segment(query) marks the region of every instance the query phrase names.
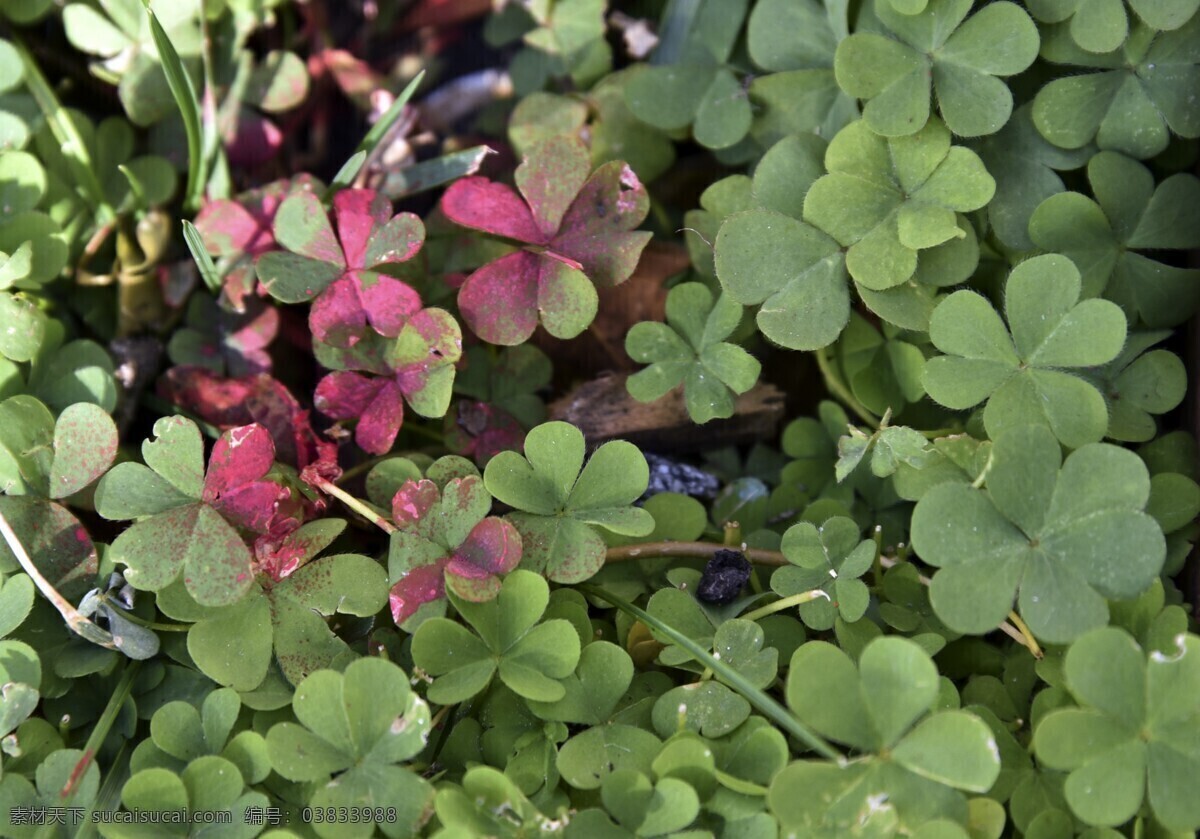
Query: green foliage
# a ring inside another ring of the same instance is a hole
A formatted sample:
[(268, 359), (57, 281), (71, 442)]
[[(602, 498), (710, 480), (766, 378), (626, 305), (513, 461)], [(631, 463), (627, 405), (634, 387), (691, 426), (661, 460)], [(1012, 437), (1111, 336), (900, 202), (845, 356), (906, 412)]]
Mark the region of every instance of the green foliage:
[(585, 442), (581, 431), (567, 423), (553, 422), (534, 427), (525, 438), (524, 457), (514, 452), (502, 452), (489, 462), (483, 476), (486, 487), (495, 498), (517, 510), (506, 517), (519, 531), (523, 547), (522, 567), (541, 573), (556, 582), (571, 583), (586, 580), (598, 571), (604, 560), (604, 546), (595, 526), (623, 535), (642, 536), (653, 530), (654, 520), (645, 510), (631, 506), (647, 487), (649, 477), (645, 459), (636, 448), (623, 440), (606, 443), (594, 452), (585, 467)]
[(1144, 511), (1150, 492), (1149, 475), (1135, 454), (1111, 445), (1096, 443), (1083, 446), (1062, 460), (1059, 444), (1044, 426), (1013, 427), (996, 438), (984, 476), (987, 489), (950, 482), (931, 488), (913, 511), (912, 545), (925, 562), (940, 568), (930, 587), (931, 601), (939, 617), (955, 631), (978, 633), (997, 627), (1017, 599), (1020, 613), (1037, 637), (1063, 644), (1108, 621), (1107, 599), (1122, 600), (1138, 596), (1154, 581), (1162, 566), (1166, 550), (1161, 529)]
[(747, 392), (757, 380), (762, 365), (740, 346), (724, 341), (738, 328), (743, 308), (724, 294), (715, 301), (707, 287), (699, 283), (684, 283), (672, 289), (666, 302), (667, 324), (639, 323), (630, 330), (626, 338), (626, 351), (636, 361), (652, 365), (627, 379), (627, 389), (638, 401), (655, 401), (682, 384), (688, 413), (694, 422), (702, 424), (712, 419), (732, 416), (734, 409), (733, 395)]
[[(536, 0), (502, 3), (477, 25), (475, 3), (372, 3), (359, 16), (287, 0), (0, 0), (0, 548), (0, 837), (518, 837), (1183, 839), (1200, 829), (1200, 674), (1193, 545), (1200, 536), (1200, 456), (1189, 416), (1199, 278), (1200, 0)], [(420, 27), (420, 44), (378, 36)]]
[(970, 408), (986, 400), (982, 421), (993, 438), (1006, 430), (1032, 421), (1047, 426), (1064, 445), (1073, 448), (1101, 440), (1107, 429), (1108, 418), (1103, 395), (1086, 380), (1066, 370), (1094, 367), (1113, 361), (1125, 343), (1126, 325), (1119, 308), (1109, 301), (1094, 299), (1080, 301), (1081, 278), (1073, 263), (1060, 255), (1046, 255), (1027, 260), (1012, 270), (1005, 287), (1007, 326), (986, 298), (970, 290), (957, 291), (939, 304), (930, 321), (930, 339), (945, 355), (930, 360), (925, 366), (924, 385), (930, 397), (953, 410)]

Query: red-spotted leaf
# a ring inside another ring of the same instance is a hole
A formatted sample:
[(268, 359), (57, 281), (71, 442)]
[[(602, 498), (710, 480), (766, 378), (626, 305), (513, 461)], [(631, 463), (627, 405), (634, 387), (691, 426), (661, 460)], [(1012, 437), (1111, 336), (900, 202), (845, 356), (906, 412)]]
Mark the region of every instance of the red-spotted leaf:
[(521, 559), (521, 539), (515, 528), (504, 519), (488, 516), (492, 499), (477, 474), (448, 480), (440, 491), (434, 480), (408, 481), (393, 496), (393, 517), (400, 529), (392, 537), (389, 555), (389, 574), (392, 584), (389, 600), (395, 622), (411, 632), (420, 621), (444, 613), (446, 588), (465, 600), (480, 602), (494, 598), (500, 589), (499, 575), (513, 570)]
[(67, 407), (59, 416), (54, 429), (54, 454), (48, 480), (49, 496), (56, 499), (65, 498), (89, 485), (104, 473), (111, 464), (117, 452), (119, 441), (117, 428), (108, 413), (98, 406), (90, 403), (77, 403)]
[(284, 199), (292, 193), (313, 190), (317, 183), (309, 176), (303, 174), (289, 180), (283, 180), (241, 194), (232, 200), (225, 199), (207, 203), (196, 217), (195, 224), (209, 252), (218, 259), (218, 265), (225, 273), (223, 300), (237, 311), (243, 311), (246, 297), (254, 291), (257, 283), (254, 263), (259, 255), (277, 248), (273, 227), (275, 215)]
[(348, 348), (360, 341), (367, 326), (385, 337), (397, 337), (409, 317), (421, 309), (420, 297), (408, 284), (380, 272), (384, 266), (404, 262), (418, 253), (424, 240), (424, 228), (419, 218), (409, 212), (392, 216), (392, 207), (385, 197), (372, 190), (346, 189), (334, 196), (333, 211), (337, 234), (317, 195), (306, 193), (290, 196), (281, 206), (274, 223), (275, 237), (288, 251), (266, 254), (258, 261), (258, 277), (273, 297), (289, 304), (313, 300), (308, 323), (315, 338), (334, 347)]
[[(96, 548), (86, 529), (70, 511), (58, 504), (31, 496), (0, 496), (0, 509), (36, 567), (62, 595), (76, 603), (94, 585), (98, 564)], [(0, 538), (0, 571), (7, 573), (18, 570), (20, 566), (4, 539)]]
[(181, 576), (189, 595), (203, 606), (222, 606), (238, 601), (251, 586), (257, 568), (239, 528), (268, 536), (276, 542), (299, 526), (310, 507), (300, 495), (280, 480), (266, 477), (273, 467), (275, 451), (269, 432), (257, 425), (238, 427), (223, 434), (214, 447), (207, 471), (203, 470), (203, 447), (195, 424), (180, 417), (159, 419), (154, 429), (158, 439), (143, 444), (144, 465), (126, 461), (109, 470), (95, 490), (95, 509), (103, 518), (135, 521), (111, 543), (110, 557), (127, 567), (125, 578), (135, 588), (152, 591), (164, 589)]
[(381, 345), (372, 357), (356, 360), (355, 364), (371, 371), (389, 370), (391, 375), (369, 375), (349, 370), (336, 371), (323, 378), (316, 388), (314, 403), (321, 412), (334, 419), (343, 420), (358, 419), (354, 437), (360, 447), (373, 454), (383, 454), (390, 450), (403, 421), (405, 401), (421, 416), (441, 417), (449, 406), (456, 363), (461, 355), (461, 333), (455, 319), (442, 309), (425, 309), (413, 315), (395, 338)]
[(445, 215), (456, 223), (523, 243), (525, 248), (484, 265), (468, 277), (459, 292), (458, 304), (470, 328), (486, 341), (512, 346), (527, 341), (540, 321), (552, 336), (574, 338), (590, 324), (598, 308), (595, 286), (610, 287), (626, 280), (632, 273), (651, 234), (634, 230), (648, 214), (649, 197), (630, 167), (618, 160), (603, 165), (588, 177), (589, 153), (581, 141), (573, 137), (555, 137), (537, 146), (516, 171), (517, 191), (482, 177), (467, 177), (450, 186), (440, 204)]

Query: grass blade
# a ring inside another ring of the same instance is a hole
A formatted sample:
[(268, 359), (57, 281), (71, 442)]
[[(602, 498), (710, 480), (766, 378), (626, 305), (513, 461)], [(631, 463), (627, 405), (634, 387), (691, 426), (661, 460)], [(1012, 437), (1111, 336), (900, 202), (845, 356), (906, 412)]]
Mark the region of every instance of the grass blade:
[(152, 34), (172, 95), (181, 111), (188, 148), (188, 180), (185, 195), (185, 207), (194, 211), (199, 208), (205, 186), (204, 147), (201, 129), (200, 104), (194, 85), (170, 39), (150, 7), (149, 0), (143, 0), (150, 24)]
[(486, 156), (494, 151), (490, 147), (481, 145), (421, 162), (401, 170), (388, 172), (380, 189), (390, 200), (395, 201), (476, 173)]
[(181, 223), (184, 238), (205, 284), (213, 294), (219, 294), (222, 288), (222, 281), (219, 273), (211, 256), (208, 252), (196, 227), (190, 221), (184, 220)]
[(334, 177), (326, 191), (326, 196), (330, 197), (337, 192), (350, 186), (366, 161), (368, 153), (364, 150), (360, 150), (350, 157)]
[(783, 706), (747, 680), (736, 670), (723, 661), (715, 658), (705, 649), (688, 637), (656, 617), (634, 605), (593, 585), (584, 584), (576, 587), (584, 593), (604, 600), (653, 629), (668, 637), (738, 692), (756, 708), (780, 727), (806, 744), (821, 756), (831, 760), (840, 761), (845, 759), (822, 738), (802, 723)]
[(360, 143), (356, 151), (360, 152), (364, 151), (370, 155), (402, 113), (404, 108), (411, 98), (422, 80), (425, 73), (422, 69), (412, 80), (394, 101), (389, 108), (371, 128)]

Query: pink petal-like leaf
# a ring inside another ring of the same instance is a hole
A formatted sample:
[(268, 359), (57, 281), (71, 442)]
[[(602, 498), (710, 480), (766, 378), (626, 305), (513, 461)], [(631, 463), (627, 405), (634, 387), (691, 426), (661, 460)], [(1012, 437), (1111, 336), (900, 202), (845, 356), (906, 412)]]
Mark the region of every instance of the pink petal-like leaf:
[(255, 215), (238, 201), (224, 199), (207, 203), (196, 216), (195, 224), (208, 250), (215, 256), (223, 256), (243, 252), (253, 252), (274, 247), (274, 236), (271, 227), (271, 218)]
[(478, 523), (455, 553), (449, 569), (450, 573), (460, 576), (477, 576), (481, 573), (488, 574), (503, 574), (515, 569), (521, 560), (522, 546), (520, 535), (512, 524), (500, 517), (487, 517)]
[(522, 447), (525, 429), (511, 415), (484, 402), (459, 400), (447, 416), (443, 431), (443, 439), (448, 449), (458, 454), (471, 457), (478, 465), (483, 466), (499, 452), (507, 450), (519, 451)]
[(558, 234), (548, 245), (551, 250), (578, 261), (590, 279), (598, 286), (609, 287), (619, 284), (631, 275), (645, 246), (651, 239), (650, 232), (632, 232), (645, 218), (649, 210), (649, 197), (644, 187), (630, 168), (620, 161), (613, 161), (602, 166), (591, 176), (567, 211)]
[(278, 516), (282, 504), (288, 500), (291, 494), (289, 489), (271, 481), (254, 481), (229, 491), (212, 501), (211, 506), (219, 512), (224, 518), (238, 526), (256, 533), (266, 533), (270, 531)]
[(277, 154), (283, 143), (283, 133), (271, 120), (243, 106), (239, 110), (235, 132), (232, 137), (226, 137), (225, 149), (228, 155), (230, 165), (239, 168), (246, 168), (258, 166), (270, 160)]
[(402, 529), (412, 527), (424, 520), (441, 500), (441, 495), (436, 484), (432, 481), (425, 479), (418, 481), (406, 481), (392, 499), (392, 519)]
[(408, 571), (392, 586), (389, 596), (389, 603), (394, 622), (399, 625), (414, 615), (421, 605), (441, 599), (445, 596), (444, 567), (450, 558), (446, 557), (435, 563), (414, 568)]
[(458, 295), (459, 308), (469, 327), (481, 338), (490, 343), (504, 345), (517, 345), (527, 340), (535, 331), (538, 321), (537, 307), (539, 276), (543, 259), (534, 254), (522, 251), (507, 255), (483, 266), (468, 277)]
[(591, 167), (589, 150), (577, 137), (559, 136), (540, 143), (516, 170), (515, 179), (518, 188), (527, 201), (545, 242), (558, 231), (564, 215), (586, 181)]
[(386, 275), (373, 272), (358, 272), (356, 276), (360, 293), (360, 299), (370, 325), (378, 332), (387, 337), (395, 337), (399, 334), (407, 320), (421, 309), (422, 304), (419, 294), (405, 282)]
[(471, 176), (460, 180), (451, 185), (442, 198), (441, 207), (446, 216), (456, 224), (524, 242), (542, 245), (549, 239), (538, 227), (528, 206), (520, 196), (508, 186), (493, 182), (481, 176)]
[(391, 448), (403, 422), (404, 408), (404, 398), (400, 389), (393, 380), (384, 380), (384, 385), (363, 414), (355, 430), (355, 440), (362, 449), (373, 454), (381, 455), (387, 453)]
[(331, 418), (341, 420), (361, 417), (368, 409), (384, 387), (389, 384), (387, 379), (370, 377), (351, 372), (339, 371), (327, 375), (319, 382), (314, 394), (314, 404), (317, 409)]
[(270, 470), (275, 458), (275, 447), (269, 431), (256, 424), (233, 428), (221, 435), (215, 444), (210, 457), (204, 484), (203, 501), (212, 502), (234, 489), (260, 479)]
[(347, 275), (335, 281), (315, 299), (309, 313), (309, 323), (312, 334), (318, 340), (339, 348), (351, 347), (359, 341), (366, 326), (367, 315), (359, 291), (358, 284), (352, 276)]
[(376, 227), (385, 224), (392, 215), (392, 207), (386, 198), (373, 190), (363, 189), (343, 189), (336, 194), (333, 201), (333, 208), (337, 223), (338, 233), (347, 268), (358, 269), (367, 267), (365, 260), (369, 240)]

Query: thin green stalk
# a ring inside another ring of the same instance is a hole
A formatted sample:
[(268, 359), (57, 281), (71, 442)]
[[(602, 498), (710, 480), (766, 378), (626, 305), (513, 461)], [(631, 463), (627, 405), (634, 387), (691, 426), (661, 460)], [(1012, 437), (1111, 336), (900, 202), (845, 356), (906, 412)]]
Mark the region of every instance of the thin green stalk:
[(604, 600), (670, 639), (717, 675), (761, 712), (824, 758), (844, 764), (845, 758), (820, 736), (811, 730), (779, 703), (749, 681), (726, 662), (713, 657), (709, 651), (673, 627), (640, 608), (592, 584), (582, 584), (577, 587), (584, 593)]
[(60, 792), (58, 806), (68, 807), (79, 787), (79, 782), (95, 759), (97, 753), (107, 737), (125, 701), (131, 692), (133, 682), (142, 662), (132, 659), (127, 665), (102, 714), (96, 723), (84, 747), (83, 755), (74, 768), (65, 786)]
[(834, 369), (828, 355), (827, 348), (821, 348), (814, 352), (818, 366), (829, 392), (843, 403), (854, 413), (873, 429), (879, 429), (881, 420), (861, 404), (842, 380), (840, 376)]
[(214, 294), (219, 294), (222, 287), (221, 275), (205, 246), (198, 230), (189, 220), (182, 220), (181, 225), (184, 239), (198, 268), (201, 277), (208, 289)]
[(94, 210), (97, 224), (103, 226), (115, 216), (115, 211), (105, 198), (104, 191), (93, 166), (89, 151), (68, 111), (64, 108), (44, 76), (32, 55), (15, 32), (10, 31), (5, 34), (16, 50), (21, 61), (26, 86), (42, 113), (50, 130), (59, 146), (76, 182), (90, 205)]
[(186, 632), (193, 628), (191, 624), (160, 623), (147, 620), (133, 613), (120, 608), (114, 604), (110, 599), (106, 604), (123, 618), (136, 625), (149, 629), (158, 631), (179, 632)]
[(343, 490), (330, 481), (317, 477), (310, 482), (312, 486), (339, 500), (345, 505), (390, 535), (398, 529), (370, 506), (361, 500)]
[(819, 598), (831, 599), (829, 594), (821, 589), (814, 589), (783, 598), (758, 609), (739, 615), (739, 619), (754, 621), (772, 614), (805, 604)]

